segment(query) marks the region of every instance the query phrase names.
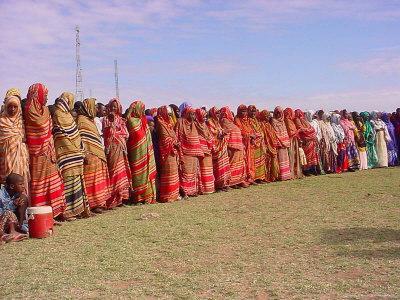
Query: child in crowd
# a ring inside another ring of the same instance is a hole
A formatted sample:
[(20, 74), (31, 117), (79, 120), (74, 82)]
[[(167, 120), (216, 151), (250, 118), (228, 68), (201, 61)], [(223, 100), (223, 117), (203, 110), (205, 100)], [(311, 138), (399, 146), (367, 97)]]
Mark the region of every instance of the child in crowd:
[[(306, 167), (307, 167), (307, 161), (305, 153), (302, 147), (303, 144), (301, 140), (299, 140), (299, 149), (300, 163), (303, 169)], [(304, 173), (304, 170), (303, 171)]]
[(0, 190), (0, 236), (2, 242), (19, 241), (27, 238), (28, 227), (25, 219), (26, 209), (28, 204), (27, 197), (24, 193), (24, 178), (18, 174), (12, 173), (6, 177), (6, 183)]

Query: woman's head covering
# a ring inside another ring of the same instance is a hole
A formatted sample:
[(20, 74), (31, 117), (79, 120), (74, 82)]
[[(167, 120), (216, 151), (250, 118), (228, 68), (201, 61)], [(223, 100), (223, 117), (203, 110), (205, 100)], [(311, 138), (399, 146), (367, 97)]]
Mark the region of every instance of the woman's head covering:
[(190, 114), (193, 113), (195, 113), (194, 107), (193, 109), (191, 106), (187, 106), (182, 110), (181, 114), (183, 118), (188, 119)]
[(391, 122), (390, 119), (389, 113), (383, 112), (381, 116), (381, 120), (387, 124), (389, 124)]
[(246, 105), (242, 104), (238, 106), (237, 111), (237, 117), (241, 118), (241, 113), (239, 112), (243, 111), (246, 111), (246, 113), (248, 109)]
[(196, 120), (200, 123), (204, 123), (206, 119), (206, 115), (207, 115), (206, 111), (200, 108), (197, 108), (195, 112), (196, 116)]
[(183, 102), (179, 107), (180, 115), (183, 116), (183, 112), (185, 108), (189, 106), (189, 107), (193, 106), (188, 102)]
[(311, 110), (307, 110), (306, 112), (305, 110), (305, 115), (306, 119), (310, 122), (312, 122), (314, 114), (315, 114), (315, 111)]
[(85, 99), (82, 104), (82, 109), (85, 115), (92, 119), (94, 119), (96, 116), (97, 111), (96, 106), (96, 99), (94, 98), (87, 98), (89, 99)]
[(378, 118), (378, 111), (372, 111), (370, 114), (372, 120), (377, 120)]
[[(1, 111), (1, 116), (9, 118), (13, 120), (21, 119), (22, 115), (21, 106), (21, 100), (16, 96), (9, 96), (4, 100), (4, 104), (2, 112)], [(11, 104), (15, 104), (17, 107), (17, 113), (12, 117), (8, 115), (8, 106)]]
[(130, 105), (129, 112), (127, 118), (133, 117), (136, 118), (140, 118), (144, 116), (145, 108), (145, 107), (144, 103), (140, 100), (136, 100)]
[(366, 112), (361, 112), (360, 115), (364, 121), (368, 121), (370, 120), (370, 116), (369, 112), (365, 111)]
[(225, 106), (220, 109), (220, 117), (221, 119), (225, 118), (233, 122), (234, 120), (233, 114), (232, 113), (229, 107)]
[(340, 117), (340, 115), (336, 113), (332, 113), (331, 116), (331, 123), (338, 125), (340, 124), (341, 115)]
[(72, 111), (74, 108), (74, 103), (75, 103), (74, 99), (74, 95), (72, 93), (68, 92), (63, 92), (58, 99), (58, 100), (62, 100), (66, 105), (66, 107), (65, 108), (69, 110), (67, 111)]
[(164, 105), (164, 106), (159, 107), (157, 111), (157, 120), (164, 123), (169, 124), (171, 123), (171, 121), (168, 108), (170, 108), (168, 105), (168, 107)]
[(269, 121), (270, 116), (270, 112), (267, 110), (262, 110), (258, 115), (258, 119), (261, 121)]
[(117, 103), (118, 109), (117, 113), (120, 117), (122, 114), (122, 106), (119, 100), (120, 99), (114, 98), (112, 98), (107, 105), (109, 110), (110, 108), (111, 110), (111, 107), (114, 102)]
[(274, 109), (273, 116), (274, 118), (279, 121), (283, 121), (284, 117), (283, 110), (280, 106), (278, 106)]
[(210, 108), (209, 113), (208, 111), (209, 117), (209, 118), (217, 122), (219, 121), (217, 116), (218, 110), (218, 108), (214, 106), (215, 107)]
[(14, 88), (10, 88), (6, 93), (5, 98), (6, 100), (6, 98), (11, 96), (15, 96), (21, 100), (21, 94), (19, 90), (20, 89)]

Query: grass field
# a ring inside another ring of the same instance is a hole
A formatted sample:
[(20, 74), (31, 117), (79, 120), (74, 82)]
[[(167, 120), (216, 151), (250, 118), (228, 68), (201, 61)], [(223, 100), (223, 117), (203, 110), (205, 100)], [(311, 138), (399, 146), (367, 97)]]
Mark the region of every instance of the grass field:
[(400, 297), (400, 168), (306, 178), (302, 180), (264, 185), (167, 204), (126, 207), (89, 219), (68, 223), (56, 228), (55, 236), (42, 240), (31, 240), (0, 247), (1, 281), (0, 298), (128, 298), (224, 298), (256, 298), (260, 299), (291, 298), (321, 298), (325, 299), (348, 298), (386, 299)]

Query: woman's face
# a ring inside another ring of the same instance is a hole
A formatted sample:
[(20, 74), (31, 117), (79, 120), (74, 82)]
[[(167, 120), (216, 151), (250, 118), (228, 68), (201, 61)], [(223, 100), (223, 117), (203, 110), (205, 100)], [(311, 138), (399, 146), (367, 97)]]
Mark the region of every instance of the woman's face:
[(118, 105), (116, 101), (112, 102), (111, 108), (111, 112), (115, 114), (118, 114), (119, 110), (119, 109)]
[(243, 108), (239, 110), (239, 117), (246, 117), (247, 115), (247, 109), (245, 108)]
[(189, 121), (194, 121), (195, 119), (195, 113), (194, 112), (190, 112), (188, 117)]
[(249, 113), (249, 117), (251, 117), (251, 118), (255, 117), (257, 109), (254, 107), (250, 109)]
[(15, 103), (11, 102), (7, 107), (7, 114), (11, 117), (15, 117), (18, 112), (18, 105)]

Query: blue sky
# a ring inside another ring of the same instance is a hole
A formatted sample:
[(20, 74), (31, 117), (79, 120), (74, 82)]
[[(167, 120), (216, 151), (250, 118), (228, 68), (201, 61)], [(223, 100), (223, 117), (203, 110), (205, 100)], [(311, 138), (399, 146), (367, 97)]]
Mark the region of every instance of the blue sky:
[(315, 0), (281, 0), (217, 1), (184, 0), (168, 1), (0, 1), (0, 91), (4, 93), (10, 87), (19, 87), (24, 94), (31, 83), (41, 82), (49, 86), (49, 103), (65, 90), (75, 92), (75, 24), (81, 27), (81, 55), (85, 96), (91, 95), (106, 103), (114, 94), (113, 60), (117, 57), (119, 65), (120, 97), (125, 106), (136, 99), (141, 99), (150, 107), (187, 100), (198, 106), (229, 105), (234, 109), (239, 103), (255, 104), (261, 108), (271, 109), (277, 105), (314, 109), (371, 109), (390, 110), (400, 105), (400, 1), (378, 0), (351, 1)]

